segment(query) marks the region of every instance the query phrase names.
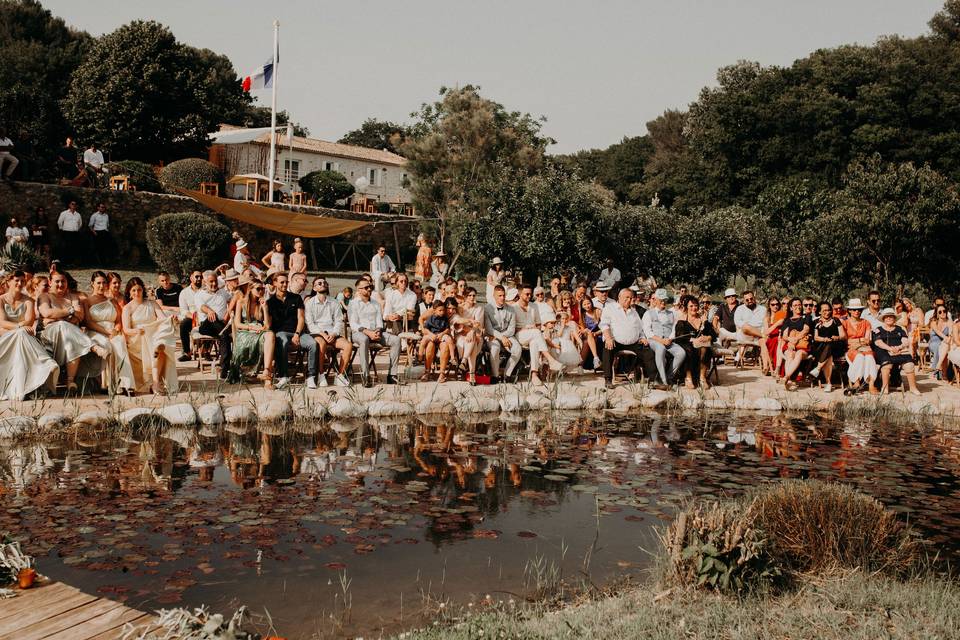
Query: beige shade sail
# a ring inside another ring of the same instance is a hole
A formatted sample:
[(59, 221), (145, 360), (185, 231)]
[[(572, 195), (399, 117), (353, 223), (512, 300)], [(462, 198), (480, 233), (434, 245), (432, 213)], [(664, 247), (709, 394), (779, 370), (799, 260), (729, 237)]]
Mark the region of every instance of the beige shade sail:
[[(268, 177), (258, 173), (249, 173), (247, 174), (239, 174), (234, 176), (227, 180), (227, 184), (238, 184), (242, 185), (247, 183), (249, 181), (255, 180), (259, 182), (269, 183), (271, 181)], [(278, 188), (285, 186), (285, 183), (277, 180), (274, 180), (273, 184)]]
[(261, 205), (246, 201), (226, 199), (191, 190), (177, 189), (180, 193), (194, 199), (214, 211), (234, 220), (287, 235), (314, 238), (323, 238), (345, 234), (361, 228), (371, 223), (363, 221), (342, 219), (295, 212)]

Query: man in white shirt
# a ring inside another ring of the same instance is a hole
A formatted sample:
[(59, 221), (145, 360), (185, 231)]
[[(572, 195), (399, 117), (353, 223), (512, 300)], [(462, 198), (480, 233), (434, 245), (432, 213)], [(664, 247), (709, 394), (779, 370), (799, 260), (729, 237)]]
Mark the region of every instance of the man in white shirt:
[(647, 363), (652, 356), (643, 332), (642, 322), (639, 314), (633, 306), (633, 293), (629, 288), (620, 290), (617, 303), (603, 309), (600, 322), (604, 346), (602, 357), (605, 384), (608, 388), (613, 386), (613, 359), (620, 352), (628, 351), (638, 354), (634, 366), (634, 375), (638, 376), (642, 367), (649, 371)]
[(198, 332), (203, 335), (214, 337), (218, 340), (220, 354), (219, 371), (219, 377), (225, 380), (228, 375), (229, 364), (231, 360), (231, 333), (228, 329), (227, 324), (230, 319), (228, 310), (230, 298), (226, 291), (220, 289), (215, 272), (208, 270), (203, 273), (205, 288), (195, 294), (195, 301), (202, 319), (198, 327)]
[[(734, 313), (734, 322), (737, 330), (736, 335), (737, 341), (743, 344), (760, 345), (764, 338), (763, 327), (767, 311), (765, 306), (758, 304), (754, 292), (746, 290), (743, 294), (743, 303), (737, 307)], [(760, 351), (761, 355), (762, 369), (766, 372), (770, 367), (768, 350), (761, 347)], [(746, 348), (742, 345), (735, 356), (735, 361), (740, 361)]]
[(384, 285), (396, 271), (396, 267), (390, 257), (387, 255), (385, 246), (379, 246), (376, 253), (371, 260), (371, 274), (376, 291), (379, 292), (383, 290)]
[[(0, 126), (0, 177), (4, 180), (12, 180), (12, 174), (20, 162), (12, 153), (14, 146), (13, 141), (9, 138), (5, 129)], [(8, 165), (4, 173), (4, 164)]]
[(342, 336), (344, 326), (342, 309), (338, 301), (328, 298), (329, 286), (325, 278), (319, 277), (313, 281), (314, 295), (305, 300), (305, 323), (308, 331), (317, 343), (318, 363), (317, 383), (321, 387), (328, 386), (325, 363), (328, 351), (339, 351), (341, 356), (339, 369), (333, 384), (344, 387), (349, 386), (349, 380), (345, 373), (350, 363), (353, 347), (351, 342)]
[(75, 266), (80, 262), (76, 259), (81, 253), (80, 231), (82, 224), (82, 218), (77, 209), (77, 201), (70, 201), (67, 209), (61, 212), (58, 218), (57, 226), (60, 233), (58, 240), (60, 242), (63, 261), (70, 266)]
[(861, 318), (868, 321), (871, 326), (871, 330), (875, 330), (883, 324), (880, 317), (881, 305), (881, 296), (879, 291), (873, 290), (868, 293), (868, 307), (861, 313)]
[(84, 151), (83, 156), (84, 167), (93, 186), (101, 186), (101, 178), (106, 176), (105, 160), (101, 151), (97, 149), (97, 143), (91, 142), (89, 148)]
[(605, 268), (600, 273), (598, 280), (598, 284), (606, 285), (608, 291), (618, 285), (621, 279), (621, 272), (615, 267), (612, 259), (607, 259), (605, 263)]
[(20, 226), (15, 218), (11, 218), (10, 223), (5, 232), (7, 247), (9, 247), (14, 244), (20, 244), (25, 245), (29, 239), (29, 232), (27, 228)]
[(200, 309), (195, 298), (202, 288), (203, 274), (199, 271), (194, 271), (190, 274), (189, 285), (180, 291), (179, 298), (179, 332), (183, 353), (177, 360), (184, 362), (191, 360), (191, 348), (190, 337), (195, 315), (199, 320)]
[[(650, 307), (644, 315), (642, 320), (644, 333), (654, 354), (655, 363), (662, 385), (670, 385), (682, 367), (686, 354), (681, 346), (673, 342), (675, 335), (676, 316), (672, 310), (666, 308), (666, 302), (669, 296), (665, 289), (659, 288), (650, 299)], [(673, 360), (669, 376), (666, 370), (666, 359), (668, 352)]]
[(370, 300), (373, 286), (369, 280), (361, 278), (356, 281), (356, 296), (348, 308), (348, 316), (353, 342), (358, 345), (358, 355), (360, 362), (364, 387), (373, 387), (369, 373), (369, 351), (371, 343), (378, 343), (389, 349), (389, 366), (386, 380), (387, 384), (397, 384), (396, 369), (399, 358), (401, 343), (398, 337), (385, 331), (380, 305)]
[(97, 205), (97, 209), (91, 216), (89, 220), (88, 225), (93, 235), (93, 245), (98, 265), (108, 264), (111, 257), (112, 243), (112, 238), (109, 227), (110, 221), (104, 202)]
[(602, 312), (607, 306), (611, 307), (616, 306), (617, 303), (609, 298), (609, 294), (611, 287), (605, 283), (599, 283), (593, 286), (594, 297), (592, 299), (593, 306)]
[(493, 382), (498, 381), (500, 376), (500, 356), (501, 348), (507, 349), (510, 354), (506, 362), (505, 377), (509, 378), (521, 358), (522, 350), (519, 342), (515, 339), (516, 327), (516, 316), (511, 307), (506, 304), (506, 291), (502, 285), (495, 285), (493, 291), (493, 300), (484, 307), (485, 335), (490, 354), (490, 365)]
[(415, 320), (417, 305), (417, 298), (415, 293), (408, 288), (408, 276), (402, 273), (396, 276), (396, 287), (387, 291), (385, 295), (385, 301), (383, 314), (385, 322), (391, 333), (398, 334), (404, 331), (415, 330), (416, 326)]
[[(928, 327), (935, 314), (936, 310), (939, 306), (945, 306), (945, 300), (941, 295), (934, 298), (931, 308), (924, 314), (924, 325)], [(947, 318), (951, 323), (953, 320), (951, 312), (947, 309)]]

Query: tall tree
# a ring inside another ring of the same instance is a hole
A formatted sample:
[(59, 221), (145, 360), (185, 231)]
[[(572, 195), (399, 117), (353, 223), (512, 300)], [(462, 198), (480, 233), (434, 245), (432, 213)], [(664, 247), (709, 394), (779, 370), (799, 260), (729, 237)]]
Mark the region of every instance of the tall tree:
[(563, 165), (577, 171), (578, 175), (584, 179), (593, 180), (614, 192), (618, 200), (622, 202), (627, 200), (634, 185), (641, 182), (645, 175), (644, 169), (654, 150), (653, 145), (648, 136), (623, 137), (620, 142), (601, 150), (596, 149), (586, 150), (563, 156), (557, 156), (556, 160)]
[(409, 134), (407, 127), (395, 123), (368, 118), (363, 123), (360, 128), (350, 131), (340, 138), (338, 142), (353, 145), (375, 149), (380, 149), (399, 154), (400, 148)]

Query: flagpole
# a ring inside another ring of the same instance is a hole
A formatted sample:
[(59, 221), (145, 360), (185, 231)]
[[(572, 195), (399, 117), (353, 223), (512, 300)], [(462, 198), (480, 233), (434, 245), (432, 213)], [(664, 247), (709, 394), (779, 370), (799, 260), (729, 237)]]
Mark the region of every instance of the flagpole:
[(279, 21), (275, 20), (273, 24), (274, 28), (273, 60), (272, 77), (271, 121), (271, 137), (270, 154), (269, 177), (270, 182), (268, 186), (269, 195), (268, 202), (274, 202), (274, 187), (276, 163), (276, 129), (278, 67), (278, 43)]

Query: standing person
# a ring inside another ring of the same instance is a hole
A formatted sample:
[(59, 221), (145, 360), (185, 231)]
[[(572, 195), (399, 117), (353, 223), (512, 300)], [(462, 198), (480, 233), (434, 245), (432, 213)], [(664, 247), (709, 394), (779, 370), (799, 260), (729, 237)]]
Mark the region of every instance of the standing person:
[(898, 366), (907, 379), (911, 395), (921, 395), (916, 383), (915, 369), (908, 336), (903, 327), (897, 325), (897, 314), (892, 308), (885, 308), (878, 314), (882, 324), (874, 330), (872, 334), (874, 357), (879, 368), (882, 384), (881, 394), (885, 395), (889, 393), (889, 386), (893, 367)]
[(83, 152), (83, 159), (84, 167), (87, 173), (92, 186), (97, 187), (103, 186), (101, 181), (107, 174), (104, 157), (102, 153), (97, 147), (96, 142), (91, 142), (89, 147)]
[(605, 262), (605, 268), (601, 271), (597, 282), (606, 285), (608, 290), (616, 288), (621, 280), (621, 271), (614, 266), (614, 261), (609, 257)]
[(30, 224), (30, 244), (34, 251), (49, 261), (50, 256), (50, 252), (48, 232), (48, 222), (46, 212), (44, 207), (38, 206), (35, 211), (34, 217)]
[(387, 254), (386, 247), (381, 245), (377, 249), (376, 253), (371, 260), (371, 275), (375, 289), (378, 293), (383, 291), (384, 283), (389, 281), (395, 274), (397, 269), (391, 258)]
[(500, 257), (496, 257), (491, 261), (490, 268), (486, 276), (486, 285), (485, 298), (488, 303), (494, 300), (494, 288), (498, 285), (502, 284), (505, 274), (503, 267), (503, 262)]
[(842, 323), (847, 339), (847, 347), (846, 360), (848, 364), (848, 377), (851, 385), (843, 394), (848, 395), (854, 395), (862, 391), (864, 387), (868, 388), (871, 394), (879, 393), (874, 384), (877, 377), (878, 370), (871, 345), (872, 328), (869, 322), (861, 317), (864, 307), (859, 298), (851, 298), (847, 305), (848, 316)]
[(308, 371), (306, 382), (308, 388), (316, 388), (317, 362), (317, 343), (305, 329), (305, 306), (301, 296), (288, 290), (289, 280), (285, 272), (273, 275), (274, 295), (268, 299), (267, 304), (272, 329), (275, 335), (276, 346), (274, 351), (278, 378), (276, 386), (279, 390), (285, 387), (291, 382), (288, 373), (288, 357), (291, 345), (306, 352), (307, 366)]
[(110, 220), (107, 212), (105, 203), (99, 203), (97, 209), (90, 217), (88, 225), (93, 235), (93, 247), (98, 265), (108, 264), (112, 258), (112, 249), (113, 245), (112, 238), (110, 231)]
[(449, 266), (446, 261), (446, 255), (442, 250), (434, 255), (434, 263), (432, 269), (432, 273), (429, 284), (439, 290), (441, 285), (445, 282), (448, 274)]
[(305, 276), (307, 272), (307, 257), (304, 251), (304, 242), (300, 237), (294, 239), (294, 250), (289, 256), (288, 260), (289, 276), (292, 278), (294, 274), (303, 273)]
[(197, 294), (202, 290), (203, 280), (203, 273), (195, 270), (190, 274), (188, 286), (180, 291), (178, 298), (178, 310), (179, 332), (182, 350), (182, 355), (177, 359), (181, 362), (190, 361), (192, 352), (190, 338), (193, 328), (201, 315), (199, 306), (196, 299)]
[(59, 232), (58, 242), (63, 261), (70, 266), (74, 266), (79, 262), (77, 258), (81, 246), (80, 237), (80, 230), (82, 226), (82, 218), (77, 209), (77, 204), (76, 200), (71, 200), (67, 208), (59, 214), (57, 225)]
[(314, 280), (313, 287), (315, 294), (305, 302), (305, 323), (310, 334), (317, 343), (318, 371), (316, 383), (320, 387), (328, 386), (326, 375), (326, 360), (328, 351), (340, 351), (340, 363), (334, 381), (335, 386), (348, 387), (350, 383), (346, 373), (351, 360), (353, 344), (342, 335), (344, 330), (343, 312), (336, 300), (329, 298), (329, 284), (325, 278), (319, 277)]
[(21, 271), (16, 271), (6, 280), (7, 290), (0, 297), (0, 399), (20, 401), (33, 391), (44, 388), (51, 393), (55, 391), (59, 368), (35, 336), (36, 308), (34, 301), (23, 293), (25, 274)]
[(236, 249), (236, 253), (234, 256), (233, 266), (235, 273), (242, 274), (245, 270), (250, 269), (255, 277), (260, 278), (263, 273), (253, 262), (251, 258), (250, 251), (248, 244), (241, 238), (235, 243)]
[(231, 360), (231, 336), (227, 328), (227, 324), (231, 319), (229, 312), (230, 295), (220, 288), (214, 271), (208, 270), (203, 273), (204, 288), (195, 294), (195, 303), (202, 319), (199, 323), (198, 333), (217, 339), (220, 353), (219, 370), (219, 377), (225, 381), (229, 373), (229, 364)]
[(261, 262), (268, 270), (274, 273), (279, 273), (285, 271), (286, 261), (286, 255), (283, 250), (282, 240), (277, 239), (273, 242), (271, 250), (264, 255)]
[[(14, 146), (14, 142), (9, 138), (5, 128), (0, 127), (0, 179), (9, 181), (12, 180), (12, 174), (20, 162), (12, 153)], [(6, 171), (4, 171), (4, 165), (6, 165)]]
[(79, 172), (78, 163), (78, 150), (74, 143), (72, 137), (67, 137), (63, 146), (58, 149), (56, 160), (57, 171), (61, 179), (71, 180), (75, 179)]
[(151, 389), (155, 394), (162, 395), (177, 393), (178, 383), (176, 365), (173, 355), (176, 341), (176, 337), (171, 320), (154, 301), (146, 299), (146, 288), (140, 277), (133, 277), (128, 280), (124, 294), (126, 302), (122, 314), (122, 322), (137, 392), (143, 392)]
[(416, 245), (418, 248), (415, 265), (415, 277), (425, 284), (429, 282), (433, 284), (431, 280), (433, 253), (428, 241), (423, 234), (419, 234), (416, 241)]
[[(650, 301), (652, 305), (642, 318), (644, 333), (654, 354), (656, 367), (660, 376), (662, 385), (670, 386), (677, 373), (681, 370), (686, 357), (686, 352), (681, 345), (674, 343), (676, 319), (674, 312), (666, 308), (666, 303), (669, 297), (667, 291), (661, 288), (656, 290)], [(666, 370), (666, 357), (668, 353), (672, 356), (672, 368), (669, 375)]]
[[(492, 300), (487, 303), (484, 312), (485, 333), (490, 354), (490, 367), (494, 384), (500, 380), (500, 356), (501, 348), (508, 350), (509, 354), (506, 365), (505, 376), (509, 378), (521, 358), (522, 349), (519, 343), (515, 338), (516, 326), (516, 317), (511, 308), (506, 305), (506, 296), (504, 287), (498, 284), (494, 287)], [(424, 303), (429, 304), (432, 300), (432, 294), (429, 301), (425, 294)], [(429, 293), (433, 291), (428, 288)]]
[(387, 384), (397, 384), (396, 369), (402, 343), (399, 338), (385, 331), (380, 305), (370, 300), (373, 286), (368, 280), (361, 278), (356, 281), (356, 297), (348, 308), (349, 324), (351, 328), (353, 342), (358, 345), (358, 355), (360, 362), (364, 387), (372, 387), (372, 381), (369, 374), (369, 348), (371, 343), (378, 343), (389, 349), (389, 366), (386, 380)]

